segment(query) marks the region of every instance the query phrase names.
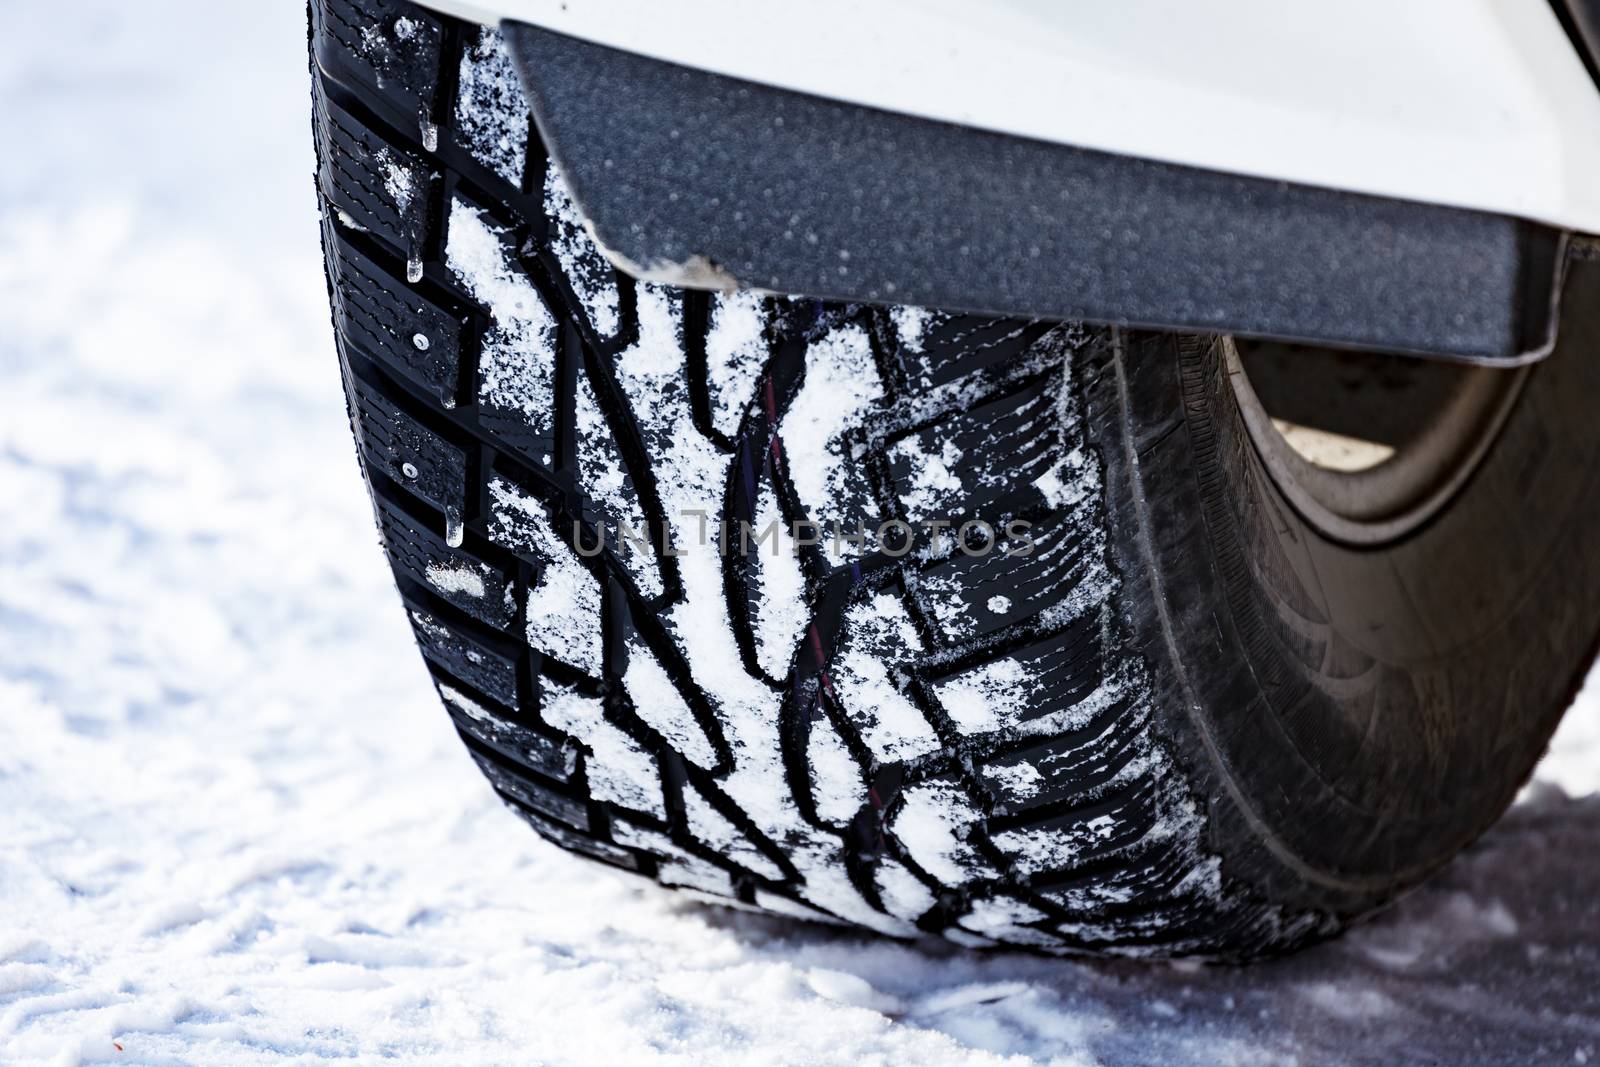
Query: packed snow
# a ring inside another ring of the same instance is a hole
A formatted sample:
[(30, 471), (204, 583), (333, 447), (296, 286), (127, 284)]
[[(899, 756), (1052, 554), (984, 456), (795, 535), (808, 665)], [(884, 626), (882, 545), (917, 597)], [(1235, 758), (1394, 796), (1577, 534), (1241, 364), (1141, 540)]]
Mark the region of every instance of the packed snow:
[(926, 719), (889, 675), (895, 664), (908, 666), (924, 648), (901, 598), (892, 592), (877, 592), (858, 601), (846, 614), (843, 640), (831, 663), (833, 683), (843, 705), (876, 760), (886, 763), (928, 755), (941, 745)]
[(455, 275), (472, 295), (493, 311), (494, 325), (484, 342), (479, 367), (479, 399), (485, 406), (523, 415), (528, 432), (546, 438), (552, 431), (555, 320), (526, 276), (513, 265), (509, 235), (460, 198), (454, 198), (451, 209), (446, 261)]
[[(965, 950), (942, 941), (884, 942), (847, 930), (711, 907), (571, 857), (542, 842), (495, 801), (430, 688), (377, 544), (345, 417), (319, 270), (301, 7), (295, 5), (23, 0), (8, 7), (0, 60), (10, 147), (0, 168), (0, 1060), (8, 1064), (719, 1064), (1586, 1064), (1600, 1057), (1600, 693), (1581, 695), (1533, 784), (1511, 814), (1440, 877), (1343, 939), (1281, 962), (1245, 969), (1093, 964)], [(895, 831), (957, 876), (981, 859), (963, 854), (957, 804), (911, 789)], [(996, 899), (964, 920), (974, 934), (1018, 920)], [(712, 889), (716, 873), (684, 855), (673, 877)], [(880, 876), (886, 898), (917, 891), (889, 865)], [(599, 721), (577, 701), (566, 710), (577, 730)], [(438, 579), (465, 589), (474, 574), (449, 572)], [(487, 713), (452, 692), (461, 714)]]
[(478, 162), (491, 169), (513, 188), (520, 188), (524, 167), (528, 132), (528, 117), (513, 62), (499, 34), (484, 27), (464, 49), (460, 66), (455, 123), (456, 135)]
[(525, 635), (530, 645), (551, 656), (564, 659), (592, 674), (599, 674), (602, 660), (602, 636), (600, 624), (601, 587), (594, 575), (582, 565), (573, 549), (557, 534), (552, 516), (543, 504), (524, 495), (504, 481), (496, 477), (488, 483), (491, 501), (490, 532), (496, 541), (543, 560), (540, 578), (529, 594)]
[(558, 170), (550, 164), (545, 177), (545, 207), (553, 221), (550, 243), (557, 255), (563, 270), (598, 333), (607, 337), (614, 336), (619, 326), (620, 298), (612, 268), (587, 237), (582, 219), (571, 200)]

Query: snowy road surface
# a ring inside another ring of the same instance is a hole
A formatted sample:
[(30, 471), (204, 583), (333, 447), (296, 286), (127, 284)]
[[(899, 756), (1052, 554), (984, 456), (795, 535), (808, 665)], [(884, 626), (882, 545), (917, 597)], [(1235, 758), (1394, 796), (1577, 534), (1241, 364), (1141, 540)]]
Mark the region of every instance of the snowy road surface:
[(311, 176), (302, 12), (295, 2), (11, 2), (0, 42), (0, 91), (9, 134), (0, 165), (0, 989), (0, 1062), (7, 1064), (550, 1063), (1581, 1064), (1600, 1057), (1600, 699), (1590, 694), (1571, 715), (1529, 798), (1441, 878), (1344, 940), (1281, 963), (1241, 971), (1092, 965), (881, 941), (706, 907), (599, 870), (541, 843), (495, 802), (435, 705), (380, 554), (346, 426), (322, 291)]

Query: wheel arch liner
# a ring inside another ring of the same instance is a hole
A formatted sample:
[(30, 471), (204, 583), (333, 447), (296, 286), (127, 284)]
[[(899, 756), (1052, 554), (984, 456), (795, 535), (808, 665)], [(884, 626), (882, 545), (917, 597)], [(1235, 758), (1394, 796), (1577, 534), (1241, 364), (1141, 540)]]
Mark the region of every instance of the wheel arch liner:
[(748, 287), (846, 300), (922, 304), (982, 312), (1251, 334), (1500, 362), (1537, 358), (1551, 343), (1564, 235), (1556, 228), (1500, 214), (1271, 180), (1057, 144), (846, 103), (693, 69), (517, 23), (502, 27), (523, 76), (539, 128), (602, 245), (631, 272), (677, 284)]

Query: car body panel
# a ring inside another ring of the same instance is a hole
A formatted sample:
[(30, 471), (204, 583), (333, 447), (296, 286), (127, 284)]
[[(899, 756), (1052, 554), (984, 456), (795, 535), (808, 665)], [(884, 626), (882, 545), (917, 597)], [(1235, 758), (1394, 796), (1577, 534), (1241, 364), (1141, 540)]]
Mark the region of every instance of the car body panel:
[(997, 0), (976, 7), (956, 0), (814, 0), (800, 7), (766, 0), (700, 0), (688, 6), (649, 0), (429, 0), (428, 7), (489, 23), (511, 20), (696, 69), (888, 111), (1062, 144), (1224, 172), (1515, 216), (1585, 233), (1600, 231), (1600, 95), (1554, 10), (1541, 0), (1354, 0), (1316, 8), (1274, 0), (1120, 0), (1115, 4), (1069, 5), (1043, 0)]
[(636, 277), (697, 288), (748, 288), (848, 301), (911, 304), (963, 312), (1253, 335), (1499, 363), (1534, 360), (1550, 348), (1565, 232), (1512, 216), (1262, 179), (1005, 135), (764, 86), (586, 42), (524, 23), (502, 27), (546, 146), (595, 236), (617, 265)]

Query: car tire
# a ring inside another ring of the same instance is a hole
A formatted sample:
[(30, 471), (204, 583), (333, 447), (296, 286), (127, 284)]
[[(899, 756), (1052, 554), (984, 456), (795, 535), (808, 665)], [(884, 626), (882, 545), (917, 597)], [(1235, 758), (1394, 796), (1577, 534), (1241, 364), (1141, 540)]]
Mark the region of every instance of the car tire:
[[(1303, 512), (1241, 398), (1233, 341), (738, 293), (706, 294), (633, 281), (606, 262), (548, 159), (499, 33), (392, 0), (312, 0), (311, 51), (317, 170), (333, 323), (358, 452), (404, 607), (454, 726), (502, 802), (558, 846), (721, 902), (908, 936), (1081, 953), (1247, 960), (1325, 937), (1424, 877), (1482, 832), (1516, 795), (1591, 661), (1600, 617), (1600, 556), (1588, 549), (1600, 510), (1594, 262), (1573, 261), (1558, 351), (1519, 381), (1458, 479), (1400, 534), (1355, 543)], [(776, 520), (790, 535), (738, 546)], [(818, 544), (791, 535), (804, 519), (822, 526)]]

